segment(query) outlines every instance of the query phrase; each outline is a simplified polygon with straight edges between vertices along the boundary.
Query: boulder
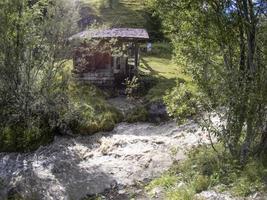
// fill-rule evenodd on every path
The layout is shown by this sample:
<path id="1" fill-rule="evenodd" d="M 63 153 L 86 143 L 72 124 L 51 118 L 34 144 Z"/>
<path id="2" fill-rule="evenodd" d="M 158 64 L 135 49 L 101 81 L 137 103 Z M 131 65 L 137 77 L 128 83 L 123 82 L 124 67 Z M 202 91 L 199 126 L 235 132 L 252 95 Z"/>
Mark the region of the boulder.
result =
<path id="1" fill-rule="evenodd" d="M 215 191 L 211 190 L 212 191 L 204 191 L 196 195 L 195 194 L 195 199 L 198 200 L 237 200 L 239 199 L 235 198 L 229 194 L 227 193 L 219 193 Z"/>
<path id="2" fill-rule="evenodd" d="M 148 105 L 147 109 L 148 111 L 149 121 L 157 123 L 164 121 L 167 121 L 169 118 L 167 111 L 166 105 L 161 101 L 156 101 L 158 102 L 154 102 Z"/>

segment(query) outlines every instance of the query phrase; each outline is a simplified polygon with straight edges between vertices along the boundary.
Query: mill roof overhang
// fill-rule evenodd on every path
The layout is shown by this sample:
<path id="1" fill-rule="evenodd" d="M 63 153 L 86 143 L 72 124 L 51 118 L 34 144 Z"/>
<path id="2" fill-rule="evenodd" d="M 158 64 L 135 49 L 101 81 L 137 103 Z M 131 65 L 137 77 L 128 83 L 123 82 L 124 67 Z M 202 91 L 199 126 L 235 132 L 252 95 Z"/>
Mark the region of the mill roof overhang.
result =
<path id="1" fill-rule="evenodd" d="M 83 31 L 74 35 L 69 38 L 69 41 L 79 39 L 77 40 L 92 39 L 112 39 L 112 38 L 129 41 L 146 41 L 149 39 L 149 35 L 147 31 L 145 29 L 129 28 L 111 28 L 113 29 L 109 29 L 97 30 L 98 29 L 93 30 L 89 30 Z"/>

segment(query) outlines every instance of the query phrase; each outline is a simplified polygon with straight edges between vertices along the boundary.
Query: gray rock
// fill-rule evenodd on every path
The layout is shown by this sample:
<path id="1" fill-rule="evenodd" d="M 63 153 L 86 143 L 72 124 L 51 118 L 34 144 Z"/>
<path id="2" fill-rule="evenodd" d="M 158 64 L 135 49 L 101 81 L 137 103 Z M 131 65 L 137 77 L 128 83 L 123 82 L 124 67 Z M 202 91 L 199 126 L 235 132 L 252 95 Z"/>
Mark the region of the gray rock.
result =
<path id="1" fill-rule="evenodd" d="M 148 112 L 150 121 L 158 123 L 164 121 L 168 120 L 168 115 L 166 107 L 164 103 L 160 101 L 152 103 L 148 107 Z"/>
<path id="2" fill-rule="evenodd" d="M 179 182 L 177 186 L 177 188 L 184 188 L 186 186 L 184 182 Z"/>
<path id="3" fill-rule="evenodd" d="M 215 191 L 211 190 L 212 191 L 205 191 L 200 193 L 195 196 L 196 200 L 237 200 L 239 199 L 235 198 L 229 194 L 219 193 Z"/>
<path id="4" fill-rule="evenodd" d="M 228 193 L 223 193 L 217 192 L 213 190 L 209 190 L 211 191 L 204 191 L 199 194 L 195 195 L 195 199 L 198 200 L 266 200 L 267 198 L 267 194 L 263 194 L 257 193 L 253 194 L 248 197 L 235 197 L 232 195 Z"/>
<path id="5" fill-rule="evenodd" d="M 117 109 L 125 116 L 132 110 L 137 107 L 141 105 L 140 104 L 138 101 L 131 101 L 130 99 L 126 99 L 128 98 L 124 96 L 120 96 L 118 97 L 109 99 L 108 101 L 109 103 L 110 104 Z"/>
<path id="6" fill-rule="evenodd" d="M 157 187 L 153 189 L 150 191 L 150 196 L 154 197 L 152 198 L 157 198 L 158 199 L 163 197 L 164 195 L 164 189 L 161 187 Z"/>
<path id="7" fill-rule="evenodd" d="M 249 196 L 246 200 L 267 200 L 267 194 L 262 194 L 258 192 L 255 193 Z"/>

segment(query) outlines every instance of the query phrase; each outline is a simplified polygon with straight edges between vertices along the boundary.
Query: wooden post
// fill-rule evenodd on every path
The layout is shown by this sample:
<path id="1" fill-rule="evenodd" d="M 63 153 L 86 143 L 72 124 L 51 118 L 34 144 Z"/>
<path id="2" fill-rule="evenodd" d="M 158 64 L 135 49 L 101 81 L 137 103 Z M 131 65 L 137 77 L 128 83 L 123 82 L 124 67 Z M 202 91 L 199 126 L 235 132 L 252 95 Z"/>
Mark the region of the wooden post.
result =
<path id="1" fill-rule="evenodd" d="M 138 70 L 138 66 L 139 54 L 139 45 L 136 41 L 135 43 L 135 72 L 139 71 Z"/>

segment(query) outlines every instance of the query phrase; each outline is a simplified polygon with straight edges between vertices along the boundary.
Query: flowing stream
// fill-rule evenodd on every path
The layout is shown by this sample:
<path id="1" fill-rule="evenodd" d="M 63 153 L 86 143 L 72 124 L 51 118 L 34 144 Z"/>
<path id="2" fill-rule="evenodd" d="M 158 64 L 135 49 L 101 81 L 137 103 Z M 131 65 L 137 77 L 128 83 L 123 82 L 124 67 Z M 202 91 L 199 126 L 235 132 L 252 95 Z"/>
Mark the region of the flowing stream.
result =
<path id="1" fill-rule="evenodd" d="M 0 176 L 3 181 L 0 187 L 0 196 L 3 200 L 9 194 L 22 194 L 25 198 L 34 197 L 35 199 L 54 200 L 65 200 L 80 199 L 88 195 L 102 193 L 116 187 L 119 193 L 126 187 L 134 186 L 139 182 L 143 182 L 148 181 L 158 176 L 170 167 L 174 161 L 184 159 L 186 150 L 201 143 L 209 143 L 208 137 L 195 122 L 191 122 L 182 126 L 177 126 L 175 122 L 170 121 L 159 125 L 155 125 L 148 123 L 140 123 L 130 124 L 124 123 L 118 124 L 112 132 L 103 133 L 99 133 L 92 136 L 80 136 L 75 138 L 65 137 L 56 137 L 53 143 L 45 147 L 41 147 L 33 153 L 21 154 L 14 153 L 10 154 L 0 154 Z"/>

